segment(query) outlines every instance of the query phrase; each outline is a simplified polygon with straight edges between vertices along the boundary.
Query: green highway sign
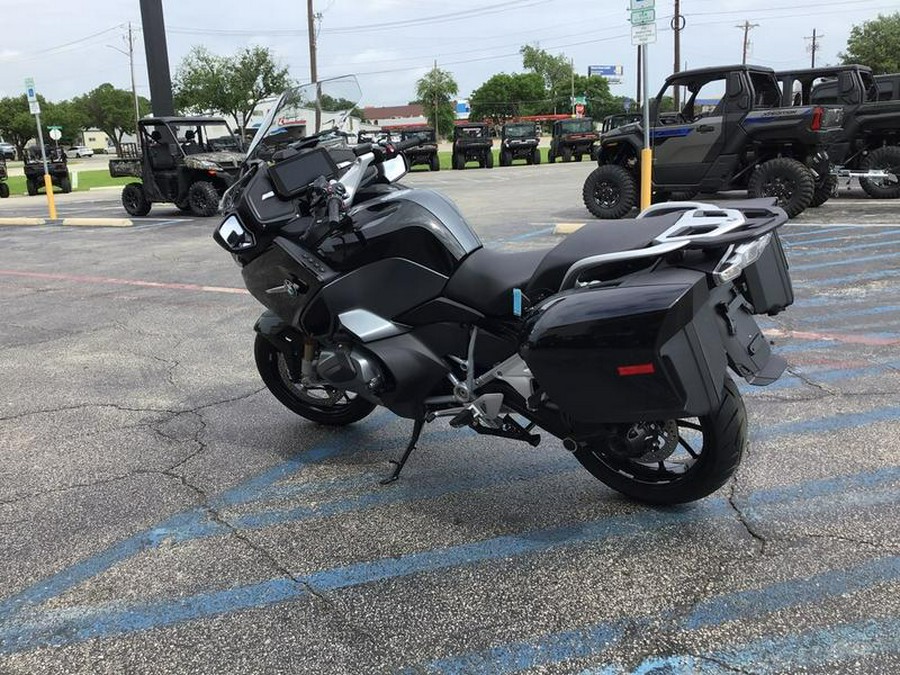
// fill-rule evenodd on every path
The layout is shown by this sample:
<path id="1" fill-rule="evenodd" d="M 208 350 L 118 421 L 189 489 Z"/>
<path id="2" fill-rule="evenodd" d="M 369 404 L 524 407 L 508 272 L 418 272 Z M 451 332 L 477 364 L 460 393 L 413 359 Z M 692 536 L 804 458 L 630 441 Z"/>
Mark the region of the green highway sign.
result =
<path id="1" fill-rule="evenodd" d="M 653 8 L 646 9 L 634 10 L 631 13 L 631 24 L 634 26 L 651 24 L 655 22 L 655 9 Z"/>

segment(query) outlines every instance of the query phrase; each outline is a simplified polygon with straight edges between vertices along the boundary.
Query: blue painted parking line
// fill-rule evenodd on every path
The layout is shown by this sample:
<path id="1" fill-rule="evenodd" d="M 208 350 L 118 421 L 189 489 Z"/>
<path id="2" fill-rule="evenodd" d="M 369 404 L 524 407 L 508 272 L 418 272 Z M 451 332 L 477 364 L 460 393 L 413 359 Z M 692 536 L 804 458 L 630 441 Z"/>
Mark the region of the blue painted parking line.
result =
<path id="1" fill-rule="evenodd" d="M 894 239 L 893 240 L 883 241 L 861 244 L 854 244 L 843 246 L 804 250 L 791 250 L 788 255 L 789 260 L 802 257 L 811 257 L 829 255 L 842 255 L 849 251 L 854 251 L 878 248 L 884 249 L 900 245 L 900 240 Z M 897 252 L 900 253 L 900 248 Z"/>
<path id="2" fill-rule="evenodd" d="M 900 229 L 882 229 L 862 232 L 853 231 L 845 233 L 844 236 L 831 237 L 816 239 L 785 242 L 788 248 L 799 246 L 806 246 L 816 244 L 839 242 L 847 242 L 851 238 L 855 239 L 860 238 L 871 238 L 883 236 L 891 236 L 900 234 Z"/>
<path id="3" fill-rule="evenodd" d="M 856 285 L 867 282 L 884 280 L 900 276 L 900 270 L 892 269 L 884 269 L 871 272 L 858 273 L 837 277 L 829 277 L 818 279 L 807 278 L 800 280 L 794 279 L 795 286 L 806 287 L 827 287 L 832 288 L 838 286 Z M 791 268 L 792 274 L 796 271 L 795 267 Z M 813 270 L 820 266 L 812 265 Z"/>
<path id="4" fill-rule="evenodd" d="M 890 259 L 895 258 L 900 259 L 900 250 L 894 252 L 870 256 L 853 258 L 848 258 L 840 260 L 813 263 L 798 265 L 791 265 L 791 271 L 802 271 L 812 269 L 819 269 L 825 267 L 859 264 Z"/>

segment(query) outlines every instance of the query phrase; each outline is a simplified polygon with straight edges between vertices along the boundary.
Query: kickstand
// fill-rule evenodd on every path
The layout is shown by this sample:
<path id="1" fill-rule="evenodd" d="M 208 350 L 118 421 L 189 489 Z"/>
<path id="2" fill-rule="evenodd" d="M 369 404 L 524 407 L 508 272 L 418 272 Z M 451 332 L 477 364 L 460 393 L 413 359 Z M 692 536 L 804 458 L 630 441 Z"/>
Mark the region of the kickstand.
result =
<path id="1" fill-rule="evenodd" d="M 389 460 L 396 466 L 391 475 L 380 481 L 381 485 L 387 485 L 397 480 L 410 455 L 415 448 L 424 426 L 425 422 L 425 418 L 420 418 L 415 420 L 412 434 L 405 451 L 399 462 L 395 460 Z"/>

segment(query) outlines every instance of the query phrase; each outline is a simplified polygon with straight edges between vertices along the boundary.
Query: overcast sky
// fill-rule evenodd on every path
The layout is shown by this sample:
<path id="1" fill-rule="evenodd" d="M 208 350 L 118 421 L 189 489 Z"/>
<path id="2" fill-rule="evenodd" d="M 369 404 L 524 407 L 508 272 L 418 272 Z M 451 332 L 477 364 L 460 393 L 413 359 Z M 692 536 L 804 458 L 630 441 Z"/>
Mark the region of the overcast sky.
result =
<path id="1" fill-rule="evenodd" d="M 612 90 L 615 94 L 635 96 L 635 51 L 630 42 L 626 0 L 316 0 L 316 11 L 322 14 L 319 37 L 319 79 L 349 73 L 358 73 L 365 105 L 404 104 L 414 97 L 415 82 L 435 61 L 455 75 L 463 99 L 495 72 L 522 72 L 518 48 L 527 42 L 574 59 L 577 72 L 585 73 L 589 65 L 624 65 L 626 81 Z M 51 100 L 70 98 L 105 82 L 130 89 L 127 58 L 107 45 L 124 48 L 123 36 L 129 21 L 140 27 L 139 0 L 2 0 L 2 38 L 0 42 L 0 96 L 20 94 L 24 78 L 34 76 L 38 91 Z M 740 62 L 743 31 L 735 26 L 747 20 L 759 26 L 751 31 L 750 62 L 779 69 L 809 65 L 806 35 L 822 34 L 818 64 L 836 63 L 853 24 L 899 9 L 898 0 L 700 0 L 681 0 L 681 10 L 687 21 L 682 36 L 682 60 L 689 68 Z M 304 0 L 163 0 L 172 74 L 191 46 L 199 44 L 224 55 L 247 45 L 267 45 L 300 83 L 310 79 Z M 655 92 L 673 68 L 673 34 L 669 27 L 674 0 L 657 0 L 659 40 L 650 50 L 650 88 Z M 139 92 L 148 95 L 144 48 L 138 32 L 136 67 Z"/>

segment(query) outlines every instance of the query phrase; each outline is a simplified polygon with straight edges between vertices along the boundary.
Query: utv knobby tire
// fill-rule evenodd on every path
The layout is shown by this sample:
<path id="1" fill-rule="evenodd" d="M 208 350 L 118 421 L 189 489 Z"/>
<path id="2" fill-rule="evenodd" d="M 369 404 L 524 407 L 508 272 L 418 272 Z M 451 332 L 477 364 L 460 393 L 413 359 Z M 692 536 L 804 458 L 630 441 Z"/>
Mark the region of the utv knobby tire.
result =
<path id="1" fill-rule="evenodd" d="M 900 198 L 900 146 L 885 146 L 875 150 L 868 155 L 862 163 L 862 170 L 875 170 L 880 169 L 889 171 L 894 175 L 894 179 L 875 180 L 863 178 L 859 180 L 860 186 L 870 197 L 878 199 L 893 199 Z"/>
<path id="2" fill-rule="evenodd" d="M 765 161 L 757 167 L 750 178 L 748 186 L 748 195 L 753 198 L 760 197 L 776 197 L 778 206 L 785 211 L 790 218 L 794 218 L 810 206 L 815 190 L 815 180 L 810 169 L 800 162 L 791 158 L 781 157 Z"/>
<path id="3" fill-rule="evenodd" d="M 218 210 L 219 196 L 213 184 L 207 181 L 198 181 L 191 185 L 188 192 L 188 200 L 192 213 L 198 217 L 207 217 L 215 215 Z"/>
<path id="4" fill-rule="evenodd" d="M 10 197 L 10 189 L 7 183 L 0 183 L 0 198 L 4 199 Z"/>
<path id="5" fill-rule="evenodd" d="M 124 186 L 121 199 L 123 206 L 128 214 L 132 216 L 146 216 L 150 211 L 151 207 L 151 203 L 146 196 L 142 184 L 137 182 L 133 182 Z"/>
<path id="6" fill-rule="evenodd" d="M 485 156 L 484 163 L 484 168 L 492 169 L 494 165 L 493 151 L 492 150 L 488 150 Z"/>
<path id="7" fill-rule="evenodd" d="M 458 153 L 454 153 L 452 157 L 452 168 L 455 170 L 461 170 L 465 168 L 465 161 L 463 156 Z"/>
<path id="8" fill-rule="evenodd" d="M 541 162 L 541 153 L 539 148 L 535 148 L 534 153 L 533 151 L 532 163 L 535 165 L 539 165 Z"/>
<path id="9" fill-rule="evenodd" d="M 510 153 L 505 150 L 501 150 L 499 158 L 499 165 L 502 167 L 510 166 L 512 163 L 512 158 Z"/>
<path id="10" fill-rule="evenodd" d="M 344 426 L 358 421 L 369 415 L 376 408 L 375 404 L 359 396 L 338 407 L 318 406 L 311 403 L 300 396 L 295 385 L 286 376 L 286 369 L 279 351 L 264 337 L 257 334 L 255 339 L 254 354 L 258 371 L 265 385 L 278 401 L 298 415 L 316 423 L 331 426 Z"/>
<path id="11" fill-rule="evenodd" d="M 709 495 L 724 485 L 738 468 L 747 440 L 747 423 L 744 405 L 736 385 L 730 378 L 726 378 L 721 405 L 717 409 L 698 420 L 702 436 L 702 448 L 693 464 L 681 474 L 663 473 L 654 469 L 651 464 L 642 464 L 613 455 L 599 442 L 587 445 L 575 452 L 576 459 L 595 477 L 611 488 L 635 500 L 657 505 L 679 504 L 694 501 Z"/>
<path id="12" fill-rule="evenodd" d="M 191 211 L 191 204 L 186 200 L 184 201 L 175 201 L 175 205 L 181 212 L 190 213 Z"/>
<path id="13" fill-rule="evenodd" d="M 581 162 L 583 158 L 583 155 L 580 153 L 578 153 L 574 155 L 574 160 L 577 162 Z"/>
<path id="14" fill-rule="evenodd" d="M 71 193 L 72 189 L 71 180 L 69 177 L 65 177 L 60 180 L 60 187 L 61 191 L 65 194 Z"/>
<path id="15" fill-rule="evenodd" d="M 564 147 L 561 153 L 562 161 L 565 163 L 571 162 L 573 157 L 573 153 L 572 148 Z"/>
<path id="16" fill-rule="evenodd" d="M 435 154 L 430 158 L 429 163 L 429 171 L 440 171 L 440 164 L 439 157 Z"/>
<path id="17" fill-rule="evenodd" d="M 552 149 L 551 148 L 548 152 L 548 163 L 552 163 L 551 164 L 555 163 L 556 156 Z"/>
<path id="18" fill-rule="evenodd" d="M 38 184 L 32 179 L 26 179 L 26 186 L 27 192 L 29 196 L 36 196 L 38 193 Z"/>
<path id="19" fill-rule="evenodd" d="M 822 183 L 816 186 L 810 207 L 815 208 L 820 206 L 833 196 L 837 187 L 838 181 L 836 176 L 829 174 Z"/>
<path id="20" fill-rule="evenodd" d="M 608 164 L 599 167 L 589 174 L 583 186 L 583 201 L 588 210 L 596 217 L 602 219 L 620 219 L 630 212 L 636 204 L 637 196 L 637 185 L 631 173 L 623 167 L 613 164 Z"/>

